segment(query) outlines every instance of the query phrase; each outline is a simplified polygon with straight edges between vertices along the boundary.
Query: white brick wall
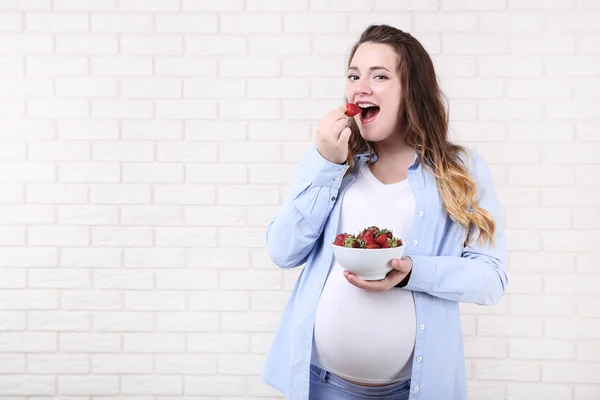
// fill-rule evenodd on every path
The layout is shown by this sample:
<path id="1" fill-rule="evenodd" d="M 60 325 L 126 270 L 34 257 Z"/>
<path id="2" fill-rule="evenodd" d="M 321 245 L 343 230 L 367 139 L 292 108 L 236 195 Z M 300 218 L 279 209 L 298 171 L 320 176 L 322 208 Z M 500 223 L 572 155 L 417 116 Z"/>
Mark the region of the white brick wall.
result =
<path id="1" fill-rule="evenodd" d="M 257 380 L 283 305 L 299 271 L 281 271 L 269 261 L 264 245 L 264 228 L 281 202 L 320 117 L 342 100 L 345 58 L 351 44 L 368 23 L 389 23 L 412 32 L 432 54 L 442 85 L 451 102 L 451 136 L 481 152 L 491 166 L 505 214 L 510 254 L 508 295 L 494 308 L 462 304 L 470 400 L 600 400 L 600 228 L 600 1 L 596 0 L 219 0 L 0 0 L 0 398 L 4 399 L 255 400 L 279 398 L 278 394 Z"/>

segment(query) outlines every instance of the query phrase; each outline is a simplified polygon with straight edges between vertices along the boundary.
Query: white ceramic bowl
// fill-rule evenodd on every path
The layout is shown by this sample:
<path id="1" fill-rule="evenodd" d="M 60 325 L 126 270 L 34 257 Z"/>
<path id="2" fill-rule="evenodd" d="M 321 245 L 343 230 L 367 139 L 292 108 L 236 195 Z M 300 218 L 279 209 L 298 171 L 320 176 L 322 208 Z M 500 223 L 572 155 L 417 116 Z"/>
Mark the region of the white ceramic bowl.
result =
<path id="1" fill-rule="evenodd" d="M 404 255 L 405 249 L 405 245 L 393 248 L 372 249 L 352 248 L 339 246 L 332 244 L 334 255 L 338 263 L 346 270 L 355 274 L 359 278 L 365 280 L 376 280 L 383 279 L 392 268 L 391 263 L 392 259 L 401 259 Z"/>

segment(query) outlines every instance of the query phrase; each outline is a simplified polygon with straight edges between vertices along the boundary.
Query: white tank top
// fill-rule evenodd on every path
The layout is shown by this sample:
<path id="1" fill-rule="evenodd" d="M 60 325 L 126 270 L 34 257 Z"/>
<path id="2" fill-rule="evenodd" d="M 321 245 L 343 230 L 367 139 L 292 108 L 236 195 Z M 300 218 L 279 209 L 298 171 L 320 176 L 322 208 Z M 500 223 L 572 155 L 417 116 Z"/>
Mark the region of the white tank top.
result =
<path id="1" fill-rule="evenodd" d="M 411 291 L 395 288 L 382 293 L 363 290 L 349 283 L 343 275 L 343 268 L 335 261 L 322 292 L 316 314 L 312 363 L 345 379 L 368 384 L 387 384 L 409 379 L 412 371 L 412 357 L 416 333 L 414 304 Z M 415 199 L 407 179 L 393 184 L 383 184 L 371 172 L 366 165 L 357 179 L 338 201 L 342 201 L 338 233 L 344 232 L 357 234 L 361 230 L 372 225 L 392 230 L 395 236 L 406 242 L 411 230 L 415 211 Z"/>

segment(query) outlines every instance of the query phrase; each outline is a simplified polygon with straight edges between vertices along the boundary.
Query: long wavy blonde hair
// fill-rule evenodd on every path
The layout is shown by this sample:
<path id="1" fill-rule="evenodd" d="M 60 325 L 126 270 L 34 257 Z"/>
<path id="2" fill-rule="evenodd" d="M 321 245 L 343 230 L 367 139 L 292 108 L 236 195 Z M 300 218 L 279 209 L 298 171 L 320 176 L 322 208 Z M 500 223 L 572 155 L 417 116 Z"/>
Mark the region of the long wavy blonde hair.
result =
<path id="1" fill-rule="evenodd" d="M 392 47 L 399 57 L 398 71 L 401 80 L 403 100 L 400 113 L 405 129 L 405 140 L 408 145 L 418 150 L 419 159 L 424 167 L 436 177 L 440 195 L 450 218 L 466 230 L 464 241 L 465 245 L 471 244 L 477 235 L 480 243 L 493 243 L 496 225 L 492 215 L 477 204 L 476 182 L 470 175 L 460 154 L 467 156 L 465 147 L 451 143 L 448 137 L 448 115 L 444 106 L 444 96 L 438 84 L 432 60 L 419 41 L 409 34 L 388 25 L 371 25 L 362 34 L 351 50 L 348 61 L 348 67 L 359 45 L 366 42 L 386 44 Z M 349 142 L 348 164 L 350 172 L 354 167 L 354 155 L 358 153 L 373 153 L 373 144 L 365 140 L 360 134 L 359 129 L 352 117 L 349 124 L 352 131 Z"/>

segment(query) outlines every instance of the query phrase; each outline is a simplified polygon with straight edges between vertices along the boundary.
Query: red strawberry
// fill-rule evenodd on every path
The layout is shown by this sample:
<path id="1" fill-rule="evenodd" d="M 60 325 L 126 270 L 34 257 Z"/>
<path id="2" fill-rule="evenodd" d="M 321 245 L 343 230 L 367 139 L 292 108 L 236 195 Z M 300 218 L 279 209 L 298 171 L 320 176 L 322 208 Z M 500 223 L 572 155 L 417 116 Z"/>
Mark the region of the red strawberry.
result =
<path id="1" fill-rule="evenodd" d="M 357 105 L 353 103 L 347 103 L 346 106 L 346 112 L 345 112 L 347 116 L 352 117 L 360 113 L 361 111 L 360 107 Z"/>
<path id="2" fill-rule="evenodd" d="M 381 248 L 378 244 L 374 243 L 368 243 L 366 247 L 368 249 L 379 249 Z"/>
<path id="3" fill-rule="evenodd" d="M 337 235 L 333 244 L 336 245 L 340 246 L 344 246 L 344 243 L 347 235 L 345 233 L 341 233 Z"/>
<path id="4" fill-rule="evenodd" d="M 375 243 L 382 247 L 389 247 L 387 241 L 388 238 L 387 237 L 385 233 L 379 233 L 375 238 Z"/>

